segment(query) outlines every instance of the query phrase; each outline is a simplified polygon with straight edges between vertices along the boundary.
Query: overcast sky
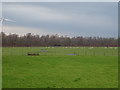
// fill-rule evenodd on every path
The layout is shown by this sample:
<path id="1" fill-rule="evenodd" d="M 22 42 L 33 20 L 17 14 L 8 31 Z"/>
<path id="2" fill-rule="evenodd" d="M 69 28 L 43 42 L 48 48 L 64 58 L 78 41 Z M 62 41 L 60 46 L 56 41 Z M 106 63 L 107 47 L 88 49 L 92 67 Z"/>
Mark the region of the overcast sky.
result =
<path id="1" fill-rule="evenodd" d="M 76 36 L 92 36 L 111 37 L 117 37 L 118 35 L 118 9 L 117 2 L 102 2 L 104 3 L 96 2 L 73 2 L 75 3 L 69 2 L 44 2 L 39 2 L 33 3 L 35 2 L 19 3 L 10 3 L 4 2 L 3 5 L 3 17 L 6 18 L 17 21 L 15 22 L 5 22 L 3 23 L 4 27 L 4 32 L 9 33 L 16 33 L 22 35 L 26 34 L 27 33 L 32 33 L 41 35 L 52 34 L 67 35 L 71 37 Z"/>

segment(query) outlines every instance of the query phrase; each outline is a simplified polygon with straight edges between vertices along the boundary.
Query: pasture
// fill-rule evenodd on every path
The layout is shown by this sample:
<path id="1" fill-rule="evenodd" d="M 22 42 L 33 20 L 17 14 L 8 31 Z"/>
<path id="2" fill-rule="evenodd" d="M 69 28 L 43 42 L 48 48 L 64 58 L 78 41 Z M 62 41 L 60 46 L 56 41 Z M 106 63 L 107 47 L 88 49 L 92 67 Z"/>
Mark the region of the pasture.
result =
<path id="1" fill-rule="evenodd" d="M 2 56 L 3 68 L 3 85 L 2 83 L 3 88 L 117 88 L 118 86 L 118 49 L 114 47 L 107 48 L 103 47 L 95 47 L 97 48 L 89 47 L 4 47 L 2 50 L 3 58 Z M 39 53 L 39 56 L 28 56 L 27 53 Z"/>

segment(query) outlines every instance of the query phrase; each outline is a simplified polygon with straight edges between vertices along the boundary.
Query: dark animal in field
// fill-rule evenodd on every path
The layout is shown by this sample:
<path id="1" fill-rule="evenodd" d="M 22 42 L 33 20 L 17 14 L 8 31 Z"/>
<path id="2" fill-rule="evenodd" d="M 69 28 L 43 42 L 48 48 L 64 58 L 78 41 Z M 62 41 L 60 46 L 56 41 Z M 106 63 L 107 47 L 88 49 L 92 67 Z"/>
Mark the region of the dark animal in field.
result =
<path id="1" fill-rule="evenodd" d="M 39 53 L 29 53 L 26 55 L 31 56 L 39 56 Z"/>

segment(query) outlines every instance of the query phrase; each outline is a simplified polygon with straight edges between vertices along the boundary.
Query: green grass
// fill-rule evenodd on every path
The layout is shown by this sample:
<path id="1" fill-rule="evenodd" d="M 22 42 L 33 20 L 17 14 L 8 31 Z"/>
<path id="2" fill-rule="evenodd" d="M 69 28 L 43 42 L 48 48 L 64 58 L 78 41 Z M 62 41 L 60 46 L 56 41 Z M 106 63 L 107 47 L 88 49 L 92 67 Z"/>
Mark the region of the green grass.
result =
<path id="1" fill-rule="evenodd" d="M 25 48 L 21 47 L 18 48 L 3 48 L 3 88 L 117 88 L 118 86 L 118 62 L 117 49 L 113 48 L 104 48 L 102 47 L 89 49 L 91 48 L 65 48 L 61 47 L 57 48 L 46 48 L 49 52 L 40 52 L 40 56 L 27 56 L 27 52 L 35 52 L 40 51 L 40 47 Z M 67 54 L 75 54 L 75 56 L 69 55 Z M 45 48 L 44 47 L 41 47 L 41 48 Z"/>

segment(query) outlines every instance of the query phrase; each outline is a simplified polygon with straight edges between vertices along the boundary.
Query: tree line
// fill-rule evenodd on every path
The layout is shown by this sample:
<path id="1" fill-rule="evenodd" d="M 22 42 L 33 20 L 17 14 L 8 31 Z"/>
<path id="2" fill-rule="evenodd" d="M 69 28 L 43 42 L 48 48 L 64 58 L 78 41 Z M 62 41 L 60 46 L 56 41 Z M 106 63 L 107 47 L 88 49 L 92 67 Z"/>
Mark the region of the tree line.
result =
<path id="1" fill-rule="evenodd" d="M 73 47 L 81 46 L 81 47 L 85 46 L 88 47 L 86 46 L 97 47 L 110 47 L 108 46 L 112 47 L 110 46 L 114 47 L 118 46 L 118 39 L 116 38 L 111 38 L 95 37 L 86 37 L 80 36 L 74 37 L 62 36 L 56 35 L 58 34 L 52 35 L 45 35 L 39 36 L 41 35 L 36 35 L 29 33 L 25 34 L 27 35 L 21 36 L 20 36 L 16 34 L 10 34 L 8 35 L 3 32 L 2 33 L 1 31 L 0 36 L 2 36 L 2 46 L 5 47 L 31 47 L 46 46 L 46 47 L 51 46 L 57 46 L 55 47 L 64 46 L 75 46 Z"/>

